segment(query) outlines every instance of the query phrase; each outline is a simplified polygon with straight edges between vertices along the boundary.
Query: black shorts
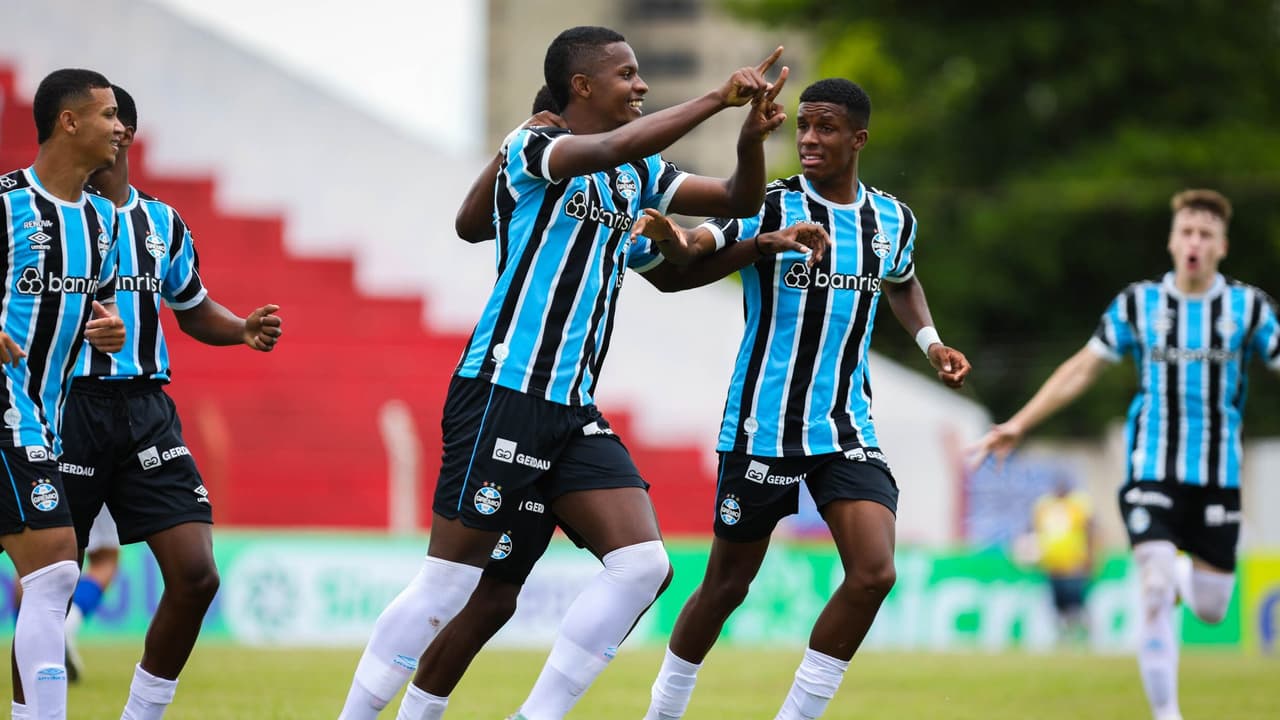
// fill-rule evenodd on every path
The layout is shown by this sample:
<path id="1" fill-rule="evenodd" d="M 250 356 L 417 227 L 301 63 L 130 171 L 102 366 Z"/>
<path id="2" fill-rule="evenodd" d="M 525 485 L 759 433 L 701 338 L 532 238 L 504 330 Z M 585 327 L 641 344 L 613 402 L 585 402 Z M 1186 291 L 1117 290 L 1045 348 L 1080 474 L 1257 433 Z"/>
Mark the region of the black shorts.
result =
<path id="1" fill-rule="evenodd" d="M 483 572 L 484 576 L 506 583 L 521 586 L 525 583 L 535 564 L 545 552 L 558 525 L 579 548 L 587 547 L 585 542 L 569 527 L 559 522 L 549 505 L 535 487 L 528 492 L 518 505 L 516 511 L 508 514 L 509 524 L 500 537 Z"/>
<path id="2" fill-rule="evenodd" d="M 1060 612 L 1068 612 L 1080 609 L 1084 606 L 1088 585 L 1088 579 L 1083 576 L 1050 576 L 1049 580 L 1055 609 Z"/>
<path id="3" fill-rule="evenodd" d="M 212 523 L 211 503 L 199 472 L 186 446 L 175 405 L 159 381 L 145 380 L 111 381 L 78 377 L 73 383 L 63 412 L 61 470 L 68 492 L 79 545 L 86 548 L 92 523 L 105 502 L 116 522 L 121 544 L 140 542 L 158 532 L 188 522 Z"/>
<path id="4" fill-rule="evenodd" d="M 565 493 L 580 490 L 628 487 L 647 488 L 627 450 L 595 406 L 565 406 L 477 379 L 452 377 L 443 413 L 443 458 L 432 509 L 445 518 L 458 518 L 468 527 L 493 531 L 507 530 L 510 516 L 533 487 L 549 505 Z"/>
<path id="5" fill-rule="evenodd" d="M 0 535 L 21 533 L 24 528 L 40 529 L 71 526 L 72 522 L 70 504 L 57 464 L 48 450 L 42 447 L 30 446 L 26 447 L 0 447 L 0 459 L 3 463 L 5 491 L 0 493 Z"/>
<path id="6" fill-rule="evenodd" d="M 1186 552 L 1223 571 L 1233 572 L 1236 565 L 1236 554 L 1241 518 L 1240 492 L 1238 488 L 1205 487 L 1189 485 L 1172 480 L 1158 481 L 1129 481 L 1119 491 L 1120 510 L 1132 545 L 1155 540 L 1167 540 Z"/>
<path id="7" fill-rule="evenodd" d="M 810 456 L 776 458 L 755 456 L 733 452 L 720 452 L 714 531 L 716 536 L 729 541 L 750 542 L 768 537 L 781 519 L 798 511 L 799 482 L 805 482 L 819 509 L 836 499 L 868 500 L 880 503 L 896 514 L 898 487 L 879 448 L 863 448 L 845 452 Z"/>

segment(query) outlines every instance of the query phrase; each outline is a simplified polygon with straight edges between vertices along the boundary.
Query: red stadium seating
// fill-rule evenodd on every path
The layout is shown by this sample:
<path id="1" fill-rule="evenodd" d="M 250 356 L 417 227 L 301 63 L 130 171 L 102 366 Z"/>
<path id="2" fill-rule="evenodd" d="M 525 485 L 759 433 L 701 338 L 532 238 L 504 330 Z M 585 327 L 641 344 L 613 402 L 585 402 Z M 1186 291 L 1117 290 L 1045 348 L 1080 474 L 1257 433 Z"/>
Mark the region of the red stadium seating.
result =
<path id="1" fill-rule="evenodd" d="M 202 468 L 219 523 L 234 526 L 379 528 L 388 525 L 388 459 L 377 421 L 381 407 L 397 399 L 410 407 L 422 449 L 419 516 L 427 523 L 440 453 L 439 418 L 448 379 L 465 342 L 464 336 L 433 333 L 424 324 L 418 298 L 391 299 L 362 296 L 354 287 L 351 261 L 293 258 L 284 249 L 282 219 L 226 213 L 214 203 L 214 179 L 165 177 L 148 171 L 144 143 L 130 150 L 132 183 L 178 209 L 195 236 L 204 281 L 218 302 L 241 314 L 268 302 L 280 305 L 286 333 L 282 344 L 268 356 L 238 348 L 218 349 L 202 346 L 178 331 L 171 315 L 165 319 L 175 370 L 170 391 L 184 418 L 186 440 Z M 640 445 L 627 431 L 628 419 L 618 408 L 604 408 L 650 482 L 665 532 L 679 534 L 709 532 L 714 484 L 697 449 Z M 0 172 L 29 165 L 37 150 L 29 103 L 16 97 L 12 73 L 0 67 Z"/>

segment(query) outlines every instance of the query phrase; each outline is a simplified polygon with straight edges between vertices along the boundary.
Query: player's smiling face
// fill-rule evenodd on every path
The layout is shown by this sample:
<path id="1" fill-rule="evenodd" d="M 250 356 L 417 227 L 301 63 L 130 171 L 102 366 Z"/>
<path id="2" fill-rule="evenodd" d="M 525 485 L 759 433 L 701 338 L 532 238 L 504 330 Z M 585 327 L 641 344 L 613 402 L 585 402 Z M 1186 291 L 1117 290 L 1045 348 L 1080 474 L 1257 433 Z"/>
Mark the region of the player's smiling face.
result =
<path id="1" fill-rule="evenodd" d="M 636 57 L 630 45 L 624 42 L 615 42 L 602 47 L 596 62 L 597 70 L 589 76 L 590 92 L 590 102 L 595 112 L 609 119 L 614 126 L 620 126 L 641 116 L 643 100 L 649 86 L 640 78 Z"/>
<path id="2" fill-rule="evenodd" d="M 854 128 L 847 111 L 842 105 L 826 102 L 806 102 L 799 105 L 797 112 L 797 133 L 796 138 L 798 154 L 805 177 L 813 183 L 824 183 L 848 177 L 851 181 L 856 168 L 856 154 L 867 142 L 867 130 Z"/>
<path id="3" fill-rule="evenodd" d="M 1177 276 L 1201 284 L 1208 281 L 1217 273 L 1220 262 L 1227 254 L 1226 225 L 1222 218 L 1206 210 L 1186 206 L 1174 215 L 1168 246 Z"/>
<path id="4" fill-rule="evenodd" d="M 75 137 L 77 146 L 83 151 L 86 157 L 102 167 L 112 166 L 116 158 L 126 130 L 117 117 L 117 104 L 112 88 L 92 88 L 90 92 L 90 98 L 71 110 L 75 115 Z"/>

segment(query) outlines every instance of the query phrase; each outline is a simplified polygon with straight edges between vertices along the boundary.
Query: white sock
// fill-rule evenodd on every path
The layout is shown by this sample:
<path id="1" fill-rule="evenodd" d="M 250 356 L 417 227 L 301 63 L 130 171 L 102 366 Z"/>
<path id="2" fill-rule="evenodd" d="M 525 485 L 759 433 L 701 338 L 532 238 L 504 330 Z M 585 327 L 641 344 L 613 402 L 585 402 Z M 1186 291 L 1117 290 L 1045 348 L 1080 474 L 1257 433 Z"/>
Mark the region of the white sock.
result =
<path id="1" fill-rule="evenodd" d="M 1190 597 L 1187 604 L 1201 621 L 1212 624 L 1217 624 L 1223 620 L 1228 610 L 1235 583 L 1234 573 L 1217 572 L 1199 569 L 1193 569 L 1190 574 Z"/>
<path id="2" fill-rule="evenodd" d="M 373 632 L 355 671 L 351 688 L 339 720 L 374 720 L 416 670 L 419 659 L 441 627 L 447 624 L 465 604 L 478 583 L 482 572 L 481 568 L 427 556 L 418 574 L 378 617 Z"/>
<path id="3" fill-rule="evenodd" d="M 67 683 L 64 654 L 65 650 L 64 621 L 66 609 L 79 576 L 79 569 L 74 561 L 66 560 L 47 565 L 20 579 L 23 590 L 23 598 L 14 629 L 13 651 L 23 690 L 28 716 L 33 720 L 60 719 L 66 717 L 67 699 Z"/>
<path id="4" fill-rule="evenodd" d="M 396 720 L 442 720 L 448 702 L 448 698 L 433 695 L 419 688 L 415 684 L 410 684 L 405 693 Z"/>
<path id="5" fill-rule="evenodd" d="M 120 720 L 160 720 L 174 697 L 178 681 L 161 678 L 150 674 L 138 664 L 131 683 L 129 697 Z"/>
<path id="6" fill-rule="evenodd" d="M 11 706 L 11 720 L 30 720 L 31 717 L 28 712 L 27 706 L 16 701 L 12 701 Z"/>
<path id="7" fill-rule="evenodd" d="M 849 661 L 844 661 L 807 648 L 796 674 L 794 682 L 775 720 L 812 720 L 819 717 L 825 710 L 829 702 L 834 696 L 849 665 Z"/>
<path id="8" fill-rule="evenodd" d="M 84 616 L 82 611 L 79 606 L 73 603 L 67 613 L 64 625 L 65 629 L 65 633 L 68 638 L 74 638 L 77 634 L 84 621 Z"/>
<path id="9" fill-rule="evenodd" d="M 675 655 L 668 646 L 660 671 L 651 689 L 651 703 L 643 720 L 676 720 L 682 717 L 686 711 L 696 682 L 696 674 L 702 665 L 689 662 Z"/>
<path id="10" fill-rule="evenodd" d="M 1137 545 L 1133 552 L 1140 574 L 1141 610 L 1138 637 L 1138 661 L 1144 687 L 1153 716 L 1159 719 L 1180 718 L 1177 695 L 1179 650 L 1174 628 L 1173 615 L 1176 587 L 1176 548 L 1168 541 L 1152 541 Z"/>
<path id="11" fill-rule="evenodd" d="M 576 598 L 567 611 L 548 659 L 528 698 L 519 711 L 528 720 L 559 720 L 567 714 L 581 695 L 613 658 L 630 628 L 655 598 L 670 569 L 669 561 L 661 541 L 650 541 L 617 549 L 601 558 L 605 567 Z"/>

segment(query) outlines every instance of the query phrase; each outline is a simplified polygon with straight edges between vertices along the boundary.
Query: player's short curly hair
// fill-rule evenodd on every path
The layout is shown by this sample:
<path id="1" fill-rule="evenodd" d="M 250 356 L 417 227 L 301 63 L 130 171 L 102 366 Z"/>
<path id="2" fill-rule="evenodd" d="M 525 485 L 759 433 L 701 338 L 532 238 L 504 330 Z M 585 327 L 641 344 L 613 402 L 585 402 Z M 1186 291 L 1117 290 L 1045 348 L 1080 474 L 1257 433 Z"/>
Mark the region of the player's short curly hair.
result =
<path id="1" fill-rule="evenodd" d="M 868 128 L 871 114 L 871 102 L 866 92 L 854 82 L 841 78 L 828 78 L 814 82 L 803 90 L 799 99 L 800 103 L 815 102 L 824 102 L 844 106 L 854 127 L 858 129 Z"/>
<path id="2" fill-rule="evenodd" d="M 548 87 L 544 85 L 539 90 L 536 95 L 532 105 L 531 114 L 535 115 L 545 111 L 559 114 L 560 108 Z"/>
<path id="3" fill-rule="evenodd" d="M 544 63 L 544 80 L 557 106 L 562 109 L 568 106 L 571 93 L 570 80 L 574 74 L 590 72 L 591 64 L 604 46 L 626 40 L 620 33 L 608 28 L 597 26 L 578 26 L 562 31 L 552 42 L 546 52 Z"/>
<path id="4" fill-rule="evenodd" d="M 112 89 L 116 99 L 118 108 L 118 118 L 124 126 L 132 128 L 136 131 L 138 126 L 138 118 L 136 105 L 134 100 L 130 94 L 122 88 L 113 84 Z"/>
<path id="5" fill-rule="evenodd" d="M 52 72 L 43 79 L 37 88 L 33 101 L 33 115 L 37 133 L 37 140 L 41 145 L 52 136 L 59 114 L 71 100 L 85 100 L 90 96 L 91 90 L 112 87 L 105 76 L 95 71 L 84 69 L 66 68 Z"/>
<path id="6" fill-rule="evenodd" d="M 1231 203 L 1222 193 L 1209 189 L 1188 189 L 1175 194 L 1171 199 L 1170 204 L 1171 210 L 1175 214 L 1184 209 L 1203 210 L 1211 213 L 1222 219 L 1224 224 L 1229 224 L 1233 212 Z"/>

